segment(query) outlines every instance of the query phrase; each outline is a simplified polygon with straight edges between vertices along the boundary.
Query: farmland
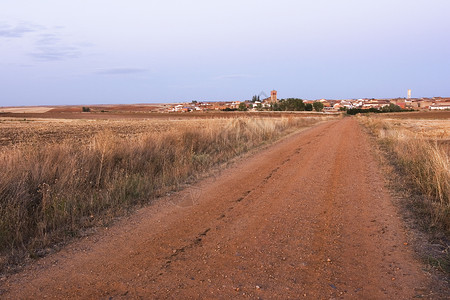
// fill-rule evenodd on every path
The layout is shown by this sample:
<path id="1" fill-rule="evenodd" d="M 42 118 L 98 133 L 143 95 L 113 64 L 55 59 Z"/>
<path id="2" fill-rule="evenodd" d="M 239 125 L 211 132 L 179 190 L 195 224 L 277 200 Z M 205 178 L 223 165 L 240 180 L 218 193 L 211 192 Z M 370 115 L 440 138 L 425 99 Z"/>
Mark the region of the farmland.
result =
<path id="1" fill-rule="evenodd" d="M 400 171 L 414 189 L 426 197 L 420 199 L 421 203 L 413 204 L 423 207 L 423 219 L 429 219 L 429 227 L 442 229 L 448 233 L 450 228 L 450 129 L 449 112 L 421 112 L 417 113 L 393 114 L 381 116 L 361 117 L 360 119 L 377 138 L 386 151 L 392 154 L 392 163 L 400 167 Z"/>
<path id="2" fill-rule="evenodd" d="M 0 168 L 3 172 L 0 182 L 0 211 L 2 215 L 0 223 L 2 262 L 3 266 L 27 256 L 33 257 L 41 255 L 41 249 L 63 241 L 72 236 L 77 236 L 80 230 L 99 224 L 106 224 L 117 215 L 122 215 L 134 206 L 149 203 L 154 198 L 181 187 L 185 182 L 194 180 L 212 168 L 261 145 L 270 143 L 299 129 L 311 126 L 330 117 L 306 117 L 302 115 L 290 115 L 274 114 L 269 117 L 262 115 L 233 117 L 229 115 L 206 114 L 193 117 L 184 115 L 170 115 L 142 118 L 128 118 L 127 114 L 116 114 L 111 118 L 97 118 L 91 114 L 87 119 L 67 118 L 55 119 L 53 114 L 44 118 L 31 118 L 22 114 L 0 118 Z"/>
<path id="3" fill-rule="evenodd" d="M 354 117 L 331 120 L 298 132 L 307 120 L 292 118 L 242 118 L 225 120 L 223 127 L 211 120 L 200 130 L 184 128 L 159 140 L 156 135 L 149 140 L 123 144 L 107 135 L 94 138 L 95 142 L 86 144 L 89 152 L 82 146 L 64 156 L 64 147 L 49 157 L 35 152 L 36 160 L 75 169 L 75 175 L 62 173 L 54 167 L 59 183 L 46 179 L 41 187 L 43 215 L 32 220 L 38 224 L 36 239 L 27 247 L 35 257 L 45 256 L 20 272 L 0 281 L 6 298 L 34 298 L 38 297 L 71 298 L 208 298 L 219 295 L 228 298 L 244 297 L 257 298 L 296 298 L 300 295 L 308 299 L 348 298 L 367 299 L 401 299 L 424 298 L 448 294 L 446 286 L 430 277 L 429 270 L 413 256 L 408 235 L 386 188 L 378 165 L 371 154 L 372 144 Z M 188 178 L 189 170 L 207 170 L 214 166 L 210 159 L 223 161 L 255 146 L 273 141 L 275 132 L 287 132 L 296 131 L 275 143 L 244 156 L 212 176 L 201 179 L 177 192 L 163 193 L 159 199 L 129 215 L 63 247 L 59 252 L 46 255 L 48 247 L 36 252 L 53 231 L 53 240 L 57 238 L 58 229 L 51 227 L 65 220 L 59 232 L 72 233 L 78 219 L 81 227 L 113 213 L 113 208 L 126 207 L 132 204 L 123 200 L 130 196 L 138 204 L 159 189 L 152 189 L 152 183 L 166 182 L 165 192 L 178 184 L 179 178 Z M 26 177 L 30 182 L 43 172 L 31 163 L 24 167 L 33 171 Z M 10 190 L 20 191 L 23 183 Z M 50 171 L 52 164 L 44 164 Z M 23 225 L 20 218 L 15 224 Z M 61 194 L 63 189 L 71 193 Z M 14 165 L 19 170 L 24 166 Z"/>

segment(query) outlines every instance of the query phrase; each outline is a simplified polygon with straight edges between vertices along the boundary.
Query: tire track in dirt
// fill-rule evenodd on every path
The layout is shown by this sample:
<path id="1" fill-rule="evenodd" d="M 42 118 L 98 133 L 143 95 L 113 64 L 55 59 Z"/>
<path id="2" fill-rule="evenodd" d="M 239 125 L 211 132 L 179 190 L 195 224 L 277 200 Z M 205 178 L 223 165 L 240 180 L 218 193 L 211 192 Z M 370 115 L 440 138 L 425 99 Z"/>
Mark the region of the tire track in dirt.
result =
<path id="1" fill-rule="evenodd" d="M 134 215 L 95 235 L 71 244 L 60 252 L 38 261 L 21 273 L 11 276 L 1 283 L 5 299 L 48 298 L 118 299 L 133 298 L 243 298 L 322 299 L 332 298 L 371 299 L 430 297 L 430 280 L 405 244 L 406 239 L 403 227 L 386 191 L 377 165 L 370 153 L 371 149 L 366 136 L 359 128 L 355 120 L 348 118 L 338 121 L 328 122 L 291 136 L 259 153 L 245 159 L 215 177 L 208 178 L 178 193 L 161 199 L 154 205 L 140 210 Z"/>

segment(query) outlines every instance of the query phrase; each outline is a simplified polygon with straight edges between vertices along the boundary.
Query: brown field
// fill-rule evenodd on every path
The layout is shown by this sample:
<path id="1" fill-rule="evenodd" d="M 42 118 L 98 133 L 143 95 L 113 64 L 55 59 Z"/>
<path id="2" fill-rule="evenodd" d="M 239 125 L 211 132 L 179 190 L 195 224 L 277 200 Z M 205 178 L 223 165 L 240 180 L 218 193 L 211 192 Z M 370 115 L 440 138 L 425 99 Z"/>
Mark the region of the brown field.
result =
<path id="1" fill-rule="evenodd" d="M 35 257 L 45 256 L 26 267 L 20 272 L 0 280 L 0 290 L 5 299 L 51 298 L 56 299 L 90 298 L 127 299 L 207 299 L 211 298 L 298 299 L 410 299 L 418 298 L 439 299 L 439 295 L 448 295 L 448 289 L 431 277 L 428 269 L 412 255 L 409 236 L 387 190 L 378 165 L 371 153 L 373 145 L 354 118 L 341 118 L 293 133 L 278 142 L 243 157 L 228 167 L 175 193 L 167 194 L 154 203 L 108 226 L 65 246 L 59 253 L 53 253 L 50 246 L 36 252 L 28 243 L 31 255 Z M 252 144 L 273 140 L 275 133 L 295 130 L 306 118 L 277 119 L 225 119 L 225 128 L 210 120 L 205 130 L 180 131 L 176 134 L 132 144 L 123 144 L 107 137 L 98 138 L 91 152 L 76 150 L 65 155 L 64 148 L 50 156 L 41 155 L 26 167 L 32 170 L 27 178 L 34 179 L 42 173 L 42 169 L 33 167 L 35 161 L 48 161 L 59 167 L 77 162 L 75 176 L 52 167 L 58 176 L 57 182 L 46 179 L 40 188 L 43 204 L 40 208 L 44 213 L 33 220 L 44 234 L 61 222 L 61 229 L 70 230 L 80 218 L 84 224 L 98 220 L 102 207 L 127 205 L 126 197 L 150 188 L 155 180 L 176 181 L 191 168 L 205 167 L 212 157 L 234 155 Z M 123 169 L 128 172 L 136 167 L 138 172 L 116 181 Z M 63 193 L 72 179 L 78 186 L 69 193 Z M 85 189 L 87 190 L 85 201 L 75 201 Z M 21 183 L 12 189 L 26 195 Z M 51 164 L 44 164 L 47 174 L 52 171 Z M 49 236 L 35 240 L 35 247 Z M 154 177 L 162 171 L 163 177 Z M 17 223 L 22 226 L 23 217 Z"/>
<path id="2" fill-rule="evenodd" d="M 224 124 L 229 119 L 234 119 L 239 117 L 250 118 L 254 117 L 261 118 L 276 118 L 276 119 L 293 117 L 297 118 L 324 117 L 323 113 L 253 112 L 217 112 L 195 113 L 147 113 L 139 112 L 133 113 L 121 111 L 114 113 L 82 113 L 80 107 L 76 107 L 77 112 L 69 113 L 65 107 L 62 112 L 49 111 L 45 113 L 0 113 L 0 151 L 9 146 L 20 147 L 29 144 L 47 144 L 56 143 L 66 140 L 71 140 L 80 144 L 84 144 L 95 135 L 104 131 L 112 132 L 119 137 L 135 137 L 141 134 L 176 130 L 182 128 L 188 128 L 193 129 L 203 127 L 213 118 L 216 124 Z M 114 109 L 125 108 L 121 106 Z"/>
<path id="3" fill-rule="evenodd" d="M 28 145 L 51 144 L 66 141 L 70 141 L 80 144 L 86 144 L 96 135 L 102 132 L 109 132 L 120 138 L 135 138 L 140 135 L 161 132 L 167 132 L 185 128 L 196 129 L 210 123 L 210 119 L 178 119 L 174 118 L 134 119 L 53 119 L 31 118 L 24 119 L 18 118 L 0 118 L 0 151 L 5 151 L 11 147 L 23 147 Z M 218 126 L 226 122 L 228 119 L 215 119 L 214 121 Z"/>
<path id="4" fill-rule="evenodd" d="M 302 114 L 270 114 L 270 118 L 262 114 L 229 114 L 214 113 L 196 114 L 150 114 L 151 118 L 128 118 L 128 114 L 115 114 L 113 118 L 97 118 L 92 114 L 76 114 L 47 113 L 31 115 L 45 115 L 46 118 L 30 118 L 16 113 L 17 118 L 7 117 L 0 118 L 0 168 L 3 172 L 0 180 L 0 268 L 25 255 L 35 256 L 36 251 L 77 234 L 81 230 L 96 224 L 103 224 L 115 216 L 123 214 L 137 204 L 144 204 L 169 191 L 177 189 L 187 181 L 194 180 L 212 168 L 261 145 L 271 143 L 285 135 L 333 117 L 323 115 L 305 118 Z M 72 116 L 67 118 L 56 119 L 51 116 Z M 86 119 L 71 117 L 89 115 Z"/>
<path id="5" fill-rule="evenodd" d="M 22 114 L 29 113 L 45 113 L 50 111 L 54 108 L 50 107 L 4 107 L 0 107 L 0 113 Z"/>
<path id="6" fill-rule="evenodd" d="M 450 118 L 450 111 L 416 111 L 414 112 L 390 113 L 388 118 L 405 119 L 444 119 L 449 120 Z"/>
<path id="7" fill-rule="evenodd" d="M 158 110 L 160 108 L 164 107 L 164 105 L 152 104 L 132 104 L 130 105 L 100 105 L 88 106 L 91 110 L 91 112 L 150 112 Z M 51 113 L 69 112 L 73 113 L 74 112 L 79 112 L 82 110 L 82 106 L 59 106 L 52 108 Z"/>
<path id="8" fill-rule="evenodd" d="M 24 113 L 0 112 L 0 118 L 8 118 L 25 119 L 32 118 L 55 119 L 139 119 L 161 119 L 165 120 L 198 119 L 226 118 L 247 117 L 275 117 L 275 118 L 292 116 L 299 117 L 324 116 L 324 113 L 308 112 L 227 112 L 216 111 L 204 112 L 174 113 L 143 112 L 141 111 L 121 111 L 95 112 L 95 111 L 87 113 L 81 112 L 81 108 L 77 108 L 77 111 L 57 111 L 51 110 L 44 113 Z"/>
<path id="9" fill-rule="evenodd" d="M 401 166 L 409 181 L 414 187 L 426 196 L 425 205 L 432 220 L 430 226 L 443 228 L 446 233 L 450 232 L 450 118 L 450 112 L 421 112 L 419 113 L 390 114 L 365 117 L 360 117 L 360 119 L 389 151 L 394 154 L 395 159 L 394 164 Z"/>
<path id="10" fill-rule="evenodd" d="M 424 298 L 448 294 L 445 284 L 431 277 L 428 269 L 412 255 L 410 241 L 372 153 L 373 144 L 354 118 L 339 118 L 323 115 L 307 118 L 305 114 L 235 114 L 212 113 L 196 116 L 192 114 L 166 114 L 151 118 L 129 118 L 122 114 L 109 118 L 63 119 L 41 118 L 4 118 L 0 124 L 0 135 L 4 143 L 0 152 L 0 216 L 0 296 L 13 299 L 44 298 L 209 298 L 215 295 L 231 298 L 243 296 L 253 298 L 297 298 L 301 296 L 313 299 L 343 298 L 374 299 L 396 298 L 401 299 Z M 385 121 L 377 118 L 367 127 L 388 129 Z M 14 275 L 10 268 L 25 261 L 30 262 Z M 397 123 L 415 127 L 407 120 L 393 119 Z M 445 214 L 435 218 L 442 221 Z"/>

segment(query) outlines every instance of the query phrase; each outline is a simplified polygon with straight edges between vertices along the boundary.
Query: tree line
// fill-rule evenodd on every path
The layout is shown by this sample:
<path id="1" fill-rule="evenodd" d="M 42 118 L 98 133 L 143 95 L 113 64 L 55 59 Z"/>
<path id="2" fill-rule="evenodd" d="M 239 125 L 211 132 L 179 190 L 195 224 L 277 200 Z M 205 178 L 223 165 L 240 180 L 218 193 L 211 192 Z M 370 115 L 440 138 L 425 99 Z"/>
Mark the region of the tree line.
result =
<path id="1" fill-rule="evenodd" d="M 347 109 L 347 114 L 351 115 L 355 115 L 359 113 L 381 113 L 396 112 L 400 112 L 415 111 L 411 109 L 403 109 L 399 106 L 392 103 L 381 108 L 376 108 L 372 107 L 368 109 L 356 108 Z"/>
<path id="2" fill-rule="evenodd" d="M 322 111 L 324 107 L 323 103 L 316 101 L 312 103 L 304 103 L 302 99 L 296 98 L 288 98 L 286 99 L 280 99 L 278 102 L 270 104 L 268 107 L 264 107 L 261 103 L 255 104 L 250 104 L 252 108 L 259 110 L 280 111 L 312 111 L 314 110 L 318 112 Z M 248 106 L 245 102 L 241 102 L 237 110 L 244 111 L 248 110 Z M 258 101 L 260 97 L 254 96 L 252 102 Z M 232 109 L 224 109 L 227 110 L 234 110 Z"/>

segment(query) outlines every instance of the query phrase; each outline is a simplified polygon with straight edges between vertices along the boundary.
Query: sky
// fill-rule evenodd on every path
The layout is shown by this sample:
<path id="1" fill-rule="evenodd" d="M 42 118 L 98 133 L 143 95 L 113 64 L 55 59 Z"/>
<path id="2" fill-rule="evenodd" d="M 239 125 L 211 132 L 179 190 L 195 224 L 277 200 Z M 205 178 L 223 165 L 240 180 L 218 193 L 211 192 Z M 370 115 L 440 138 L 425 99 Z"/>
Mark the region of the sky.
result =
<path id="1" fill-rule="evenodd" d="M 0 106 L 154 103 L 251 99 L 253 95 L 277 89 L 279 98 L 330 99 L 406 97 L 407 89 L 412 89 L 412 97 L 450 96 L 450 1 L 446 0 L 254 0 L 158 0 L 38 0 L 0 0 Z"/>

